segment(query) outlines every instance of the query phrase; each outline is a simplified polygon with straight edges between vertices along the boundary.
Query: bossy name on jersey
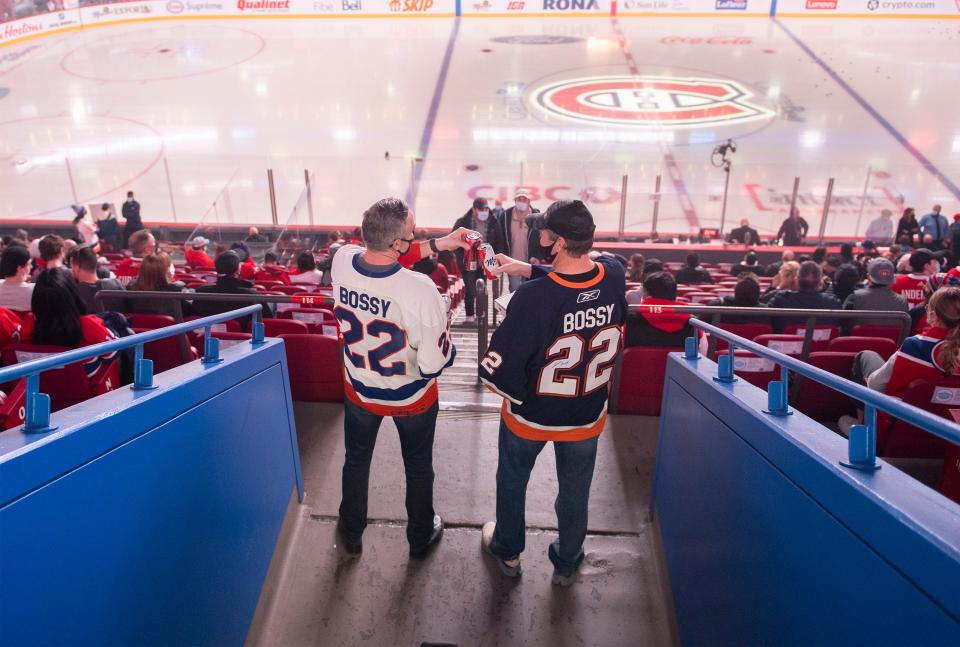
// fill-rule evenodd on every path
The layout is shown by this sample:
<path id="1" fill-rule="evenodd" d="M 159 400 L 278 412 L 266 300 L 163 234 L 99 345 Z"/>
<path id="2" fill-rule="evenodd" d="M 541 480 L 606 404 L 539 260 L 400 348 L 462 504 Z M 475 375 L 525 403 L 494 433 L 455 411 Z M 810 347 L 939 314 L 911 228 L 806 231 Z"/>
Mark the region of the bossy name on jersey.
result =
<path id="1" fill-rule="evenodd" d="M 610 323 L 612 319 L 614 304 L 604 306 L 594 307 L 567 313 L 563 317 L 563 330 L 564 334 L 588 328 L 601 327 Z"/>
<path id="2" fill-rule="evenodd" d="M 351 290 L 344 287 L 340 287 L 339 299 L 342 304 L 347 305 L 352 308 L 358 309 L 369 312 L 373 315 L 379 315 L 386 316 L 389 308 L 392 305 L 390 301 L 364 293 Z"/>

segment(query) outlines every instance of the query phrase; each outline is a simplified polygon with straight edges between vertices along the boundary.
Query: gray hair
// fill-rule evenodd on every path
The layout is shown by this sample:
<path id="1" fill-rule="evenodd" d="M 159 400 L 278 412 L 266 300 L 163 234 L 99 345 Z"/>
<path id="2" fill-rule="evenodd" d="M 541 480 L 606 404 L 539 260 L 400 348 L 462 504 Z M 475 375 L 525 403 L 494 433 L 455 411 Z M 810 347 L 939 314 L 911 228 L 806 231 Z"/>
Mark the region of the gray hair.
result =
<path id="1" fill-rule="evenodd" d="M 361 229 L 364 242 L 368 249 L 376 251 L 386 251 L 395 240 L 403 238 L 407 217 L 409 213 L 409 209 L 405 202 L 397 198 L 384 198 L 374 204 L 364 212 Z"/>

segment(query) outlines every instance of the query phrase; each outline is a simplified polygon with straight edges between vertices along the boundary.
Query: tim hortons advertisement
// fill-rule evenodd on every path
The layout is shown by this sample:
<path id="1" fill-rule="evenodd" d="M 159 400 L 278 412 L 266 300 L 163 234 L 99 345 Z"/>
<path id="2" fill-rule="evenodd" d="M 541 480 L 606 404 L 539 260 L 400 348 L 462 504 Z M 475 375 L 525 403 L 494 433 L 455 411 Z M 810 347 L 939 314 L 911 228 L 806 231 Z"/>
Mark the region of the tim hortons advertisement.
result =
<path id="1" fill-rule="evenodd" d="M 8 43 L 47 32 L 80 25 L 80 15 L 78 10 L 74 8 L 29 17 L 3 23 L 0 23 L 0 44 Z"/>
<path id="2" fill-rule="evenodd" d="M 778 15 L 791 15 L 796 14 L 830 16 L 839 14 L 864 16 L 893 15 L 960 16 L 960 2 L 956 0 L 779 0 L 777 10 Z"/>

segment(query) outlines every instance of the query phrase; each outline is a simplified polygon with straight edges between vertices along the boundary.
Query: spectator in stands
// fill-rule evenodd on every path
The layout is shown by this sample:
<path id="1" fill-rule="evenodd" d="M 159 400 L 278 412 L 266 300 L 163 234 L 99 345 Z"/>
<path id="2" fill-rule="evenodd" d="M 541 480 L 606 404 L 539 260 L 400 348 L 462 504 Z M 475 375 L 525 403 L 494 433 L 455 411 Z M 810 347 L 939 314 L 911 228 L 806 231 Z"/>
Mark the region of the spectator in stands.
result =
<path id="1" fill-rule="evenodd" d="M 790 212 L 790 216 L 783 221 L 777 233 L 776 237 L 785 246 L 795 246 L 803 244 L 804 239 L 808 233 L 809 225 L 800 215 L 798 207 L 793 207 Z"/>
<path id="2" fill-rule="evenodd" d="M 413 264 L 412 269 L 417 272 L 422 273 L 430 277 L 436 285 L 441 293 L 446 294 L 449 287 L 449 283 L 448 274 L 445 268 L 436 260 L 430 257 L 424 257 Z"/>
<path id="3" fill-rule="evenodd" d="M 312 253 L 307 251 L 299 253 L 297 260 L 298 273 L 289 278 L 293 284 L 308 285 L 320 285 L 323 277 L 323 272 L 317 269 L 316 262 Z"/>
<path id="4" fill-rule="evenodd" d="M 840 255 L 844 263 L 856 263 L 856 259 L 854 255 L 854 248 L 852 244 L 848 243 L 843 243 L 840 248 Z"/>
<path id="5" fill-rule="evenodd" d="M 121 246 L 119 240 L 120 228 L 111 204 L 105 202 L 101 205 L 101 209 L 97 224 L 99 235 L 105 250 L 114 252 L 119 251 Z"/>
<path id="6" fill-rule="evenodd" d="M 896 267 L 899 261 L 903 254 L 902 247 L 898 244 L 894 243 L 889 246 L 887 250 L 883 255 L 883 257 L 891 261 L 894 265 Z"/>
<path id="7" fill-rule="evenodd" d="M 631 255 L 627 269 L 627 282 L 642 282 L 643 278 L 643 268 L 645 260 L 643 254 L 635 253 Z"/>
<path id="8" fill-rule="evenodd" d="M 23 242 L 24 246 L 27 246 L 28 241 L 30 240 L 29 235 L 27 229 L 19 228 L 14 232 L 13 239 L 18 240 Z"/>
<path id="9" fill-rule="evenodd" d="M 746 245 L 754 245 L 760 243 L 760 238 L 757 230 L 751 227 L 748 219 L 744 218 L 740 220 L 740 227 L 734 229 L 730 232 L 729 239 L 731 243 L 740 243 Z"/>
<path id="10" fill-rule="evenodd" d="M 642 309 L 638 312 L 628 313 L 625 334 L 625 346 L 661 346 L 682 348 L 687 337 L 696 336 L 695 330 L 689 323 L 689 315 L 684 314 L 662 313 L 653 312 L 649 309 Z M 679 306 L 684 304 L 676 301 L 677 291 L 677 283 L 670 273 L 661 271 L 647 275 L 643 282 L 645 296 L 641 304 L 645 306 Z"/>
<path id="11" fill-rule="evenodd" d="M 63 238 L 57 235 L 47 235 L 40 239 L 38 249 L 39 249 L 41 265 L 43 269 L 59 269 L 63 267 L 65 256 L 65 242 Z"/>
<path id="12" fill-rule="evenodd" d="M 948 274 L 942 273 L 930 276 L 924 289 L 924 300 L 921 304 L 911 308 L 909 312 L 911 319 L 911 334 L 915 335 L 920 334 L 928 327 L 926 316 L 928 304 L 931 296 L 942 287 L 960 287 L 960 276 L 956 276 Z"/>
<path id="13" fill-rule="evenodd" d="M 245 238 L 245 242 L 250 243 L 265 243 L 269 242 L 268 238 L 264 235 L 260 233 L 256 226 L 249 227 L 247 237 Z"/>
<path id="14" fill-rule="evenodd" d="M 956 267 L 960 262 L 960 213 L 956 213 L 953 217 L 954 222 L 950 225 L 949 229 L 950 251 L 953 263 Z"/>
<path id="15" fill-rule="evenodd" d="M 899 350 L 886 361 L 874 351 L 863 351 L 857 354 L 853 368 L 853 380 L 872 389 L 897 398 L 912 381 L 920 379 L 935 380 L 960 373 L 960 287 L 942 287 L 931 296 L 928 305 L 927 318 L 930 328 L 919 335 L 908 337 Z M 848 436 L 850 427 L 858 422 L 856 418 L 845 416 L 838 421 L 841 432 Z"/>
<path id="16" fill-rule="evenodd" d="M 37 278 L 32 298 L 32 315 L 25 318 L 21 336 L 25 343 L 66 347 L 71 349 L 106 342 L 116 338 L 99 317 L 87 314 L 84 302 L 77 291 L 75 283 L 68 272 L 56 270 L 44 270 Z M 116 370 L 112 366 L 117 353 L 113 352 L 83 361 L 87 376 L 92 381 L 102 376 L 105 371 Z"/>
<path id="17" fill-rule="evenodd" d="M 490 217 L 490 211 L 488 202 L 486 198 L 475 198 L 471 208 L 465 214 L 455 221 L 452 232 L 462 228 L 478 231 L 482 234 L 485 241 L 491 245 L 497 253 L 502 253 L 506 247 L 500 223 Z M 475 315 L 476 281 L 482 274 L 479 269 L 468 271 L 464 263 L 464 250 L 458 248 L 455 253 L 465 284 L 465 321 L 473 324 L 476 320 Z"/>
<path id="18" fill-rule="evenodd" d="M 903 213 L 897 224 L 895 236 L 895 242 L 905 247 L 913 247 L 915 244 L 920 233 L 920 227 L 916 217 L 914 208 L 910 207 L 904 209 Z"/>
<path id="19" fill-rule="evenodd" d="M 905 298 L 890 289 L 895 279 L 895 268 L 889 260 L 881 258 L 870 259 L 867 266 L 868 282 L 866 287 L 856 290 L 845 299 L 842 306 L 844 310 L 885 311 L 899 311 L 906 312 L 910 309 Z"/>
<path id="20" fill-rule="evenodd" d="M 767 276 L 776 277 L 783 263 L 795 261 L 795 253 L 791 249 L 786 249 L 782 252 L 780 261 L 768 265 L 765 270 L 765 275 Z"/>
<path id="21" fill-rule="evenodd" d="M 230 244 L 230 249 L 236 252 L 241 260 L 240 277 L 245 280 L 253 281 L 257 271 L 257 267 L 252 257 L 252 251 L 245 241 L 238 241 Z"/>
<path id="22" fill-rule="evenodd" d="M 739 263 L 735 264 L 731 269 L 731 275 L 738 277 L 743 273 L 752 273 L 759 276 L 764 274 L 764 269 L 760 266 L 757 254 L 754 250 L 749 250 L 744 256 L 743 260 Z"/>
<path id="23" fill-rule="evenodd" d="M 77 291 L 83 301 L 88 313 L 96 313 L 105 310 L 116 310 L 116 307 L 98 307 L 94 298 L 100 290 L 123 290 L 123 287 L 118 280 L 110 278 L 99 278 L 97 274 L 98 264 L 98 257 L 90 247 L 78 247 L 72 251 L 69 257 L 70 268 L 77 285 Z"/>
<path id="24" fill-rule="evenodd" d="M 452 251 L 448 250 L 441 250 L 438 254 L 438 261 L 446 270 L 449 276 L 457 277 L 461 276 L 459 268 L 456 261 L 456 258 Z"/>
<path id="25" fill-rule="evenodd" d="M 215 264 L 213 260 L 206 251 L 206 247 L 210 244 L 211 240 L 199 235 L 193 238 L 185 247 L 184 258 L 187 265 L 194 269 L 215 269 Z"/>
<path id="26" fill-rule="evenodd" d="M 99 236 L 97 226 L 90 214 L 84 206 L 73 205 L 76 215 L 73 220 L 77 238 L 79 245 L 85 247 L 92 247 L 95 251 L 99 251 Z"/>
<path id="27" fill-rule="evenodd" d="M 819 265 L 812 261 L 806 261 L 800 265 L 797 277 L 798 288 L 794 290 L 780 290 L 767 302 L 770 308 L 789 308 L 835 310 L 840 309 L 841 303 L 831 294 L 823 292 L 823 278 L 822 271 Z M 795 323 L 804 323 L 805 319 L 780 319 L 778 328 Z"/>
<path id="28" fill-rule="evenodd" d="M 822 266 L 825 260 L 827 253 L 827 248 L 822 246 L 815 247 L 815 249 L 810 259 L 809 259 L 821 265 Z"/>
<path id="29" fill-rule="evenodd" d="M 932 250 L 940 250 L 944 248 L 948 238 L 949 224 L 946 217 L 941 213 L 942 207 L 938 204 L 934 204 L 930 213 L 926 214 L 920 219 L 919 224 L 920 231 L 924 244 L 928 245 Z"/>
<path id="30" fill-rule="evenodd" d="M 831 278 L 832 280 L 836 272 L 844 263 L 843 258 L 837 254 L 831 254 L 826 256 L 821 265 L 824 275 Z"/>
<path id="31" fill-rule="evenodd" d="M 157 250 L 156 240 L 150 231 L 145 229 L 140 229 L 131 235 L 128 241 L 129 247 L 133 255 L 120 261 L 115 268 L 115 274 L 120 284 L 126 286 L 138 276 L 141 263 L 145 257 L 154 254 Z"/>
<path id="32" fill-rule="evenodd" d="M 918 305 L 924 300 L 923 290 L 930 276 L 940 273 L 940 254 L 934 254 L 930 250 L 921 248 L 913 251 L 909 256 L 908 262 L 911 269 L 911 273 L 898 276 L 892 286 L 892 291 L 905 298 L 911 308 Z"/>
<path id="33" fill-rule="evenodd" d="M 24 247 L 17 245 L 12 245 L 5 248 L 0 256 L 0 307 L 21 311 L 30 311 L 31 302 L 34 285 L 27 282 L 30 274 L 31 257 L 28 250 Z"/>
<path id="34" fill-rule="evenodd" d="M 122 216 L 125 221 L 123 240 L 132 247 L 133 244 L 131 239 L 134 234 L 145 229 L 140 214 L 140 203 L 135 200 L 133 191 L 128 191 L 126 200 L 122 207 Z M 135 256 L 143 257 L 143 255 L 151 252 L 145 252 L 138 256 L 135 251 Z"/>
<path id="35" fill-rule="evenodd" d="M 894 230 L 892 218 L 893 214 L 889 209 L 882 209 L 879 217 L 870 222 L 864 235 L 865 240 L 872 241 L 879 245 L 890 245 L 894 240 Z"/>
<path id="36" fill-rule="evenodd" d="M 256 295 L 257 293 L 251 282 L 239 278 L 240 258 L 233 250 L 222 253 L 216 260 L 217 281 L 214 285 L 201 287 L 196 290 L 196 294 L 235 294 Z M 227 302 L 223 301 L 206 301 L 199 299 L 192 303 L 191 312 L 199 316 L 208 316 L 251 305 L 252 301 Z M 272 311 L 268 304 L 263 304 L 262 316 L 268 318 L 272 316 Z M 241 321 L 241 326 L 248 328 L 250 319 L 246 318 Z"/>
<path id="37" fill-rule="evenodd" d="M 539 248 L 539 232 L 536 239 L 531 240 L 531 225 L 534 217 L 539 211 L 531 205 L 530 192 L 521 188 L 516 191 L 514 197 L 514 205 L 502 212 L 497 221 L 500 229 L 499 235 L 504 248 L 504 253 L 511 257 L 521 260 L 528 260 L 531 255 L 529 250 Z M 522 281 L 522 276 L 507 276 L 511 291 L 517 290 Z"/>
<path id="38" fill-rule="evenodd" d="M 779 271 L 773 278 L 769 287 L 760 298 L 761 302 L 766 304 L 781 291 L 794 291 L 798 289 L 798 277 L 800 265 L 797 261 L 786 261 L 780 265 Z"/>
<path id="39" fill-rule="evenodd" d="M 713 306 L 736 307 L 746 307 L 751 308 L 762 307 L 766 304 L 760 303 L 760 294 L 761 290 L 758 278 L 753 272 L 744 272 L 738 275 L 738 281 L 734 288 L 734 295 L 724 297 L 711 301 L 707 305 Z M 729 323 L 743 323 L 756 321 L 756 318 L 724 315 L 723 321 Z"/>
<path id="40" fill-rule="evenodd" d="M 661 260 L 656 258 L 650 258 L 645 261 L 643 267 L 643 274 L 645 278 L 651 274 L 665 271 L 664 270 L 664 266 Z"/>
<path id="41" fill-rule="evenodd" d="M 700 266 L 698 253 L 688 253 L 686 257 L 685 265 L 676 272 L 676 282 L 680 284 L 690 284 L 713 283 L 712 278 L 707 270 Z"/>
<path id="42" fill-rule="evenodd" d="M 273 252 L 266 252 L 264 256 L 264 261 L 254 276 L 254 282 L 269 281 L 278 281 L 286 286 L 291 284 L 289 274 L 285 268 L 279 265 L 277 254 Z"/>
<path id="43" fill-rule="evenodd" d="M 132 292 L 183 292 L 183 286 L 171 282 L 173 274 L 172 260 L 169 255 L 163 252 L 157 252 L 144 258 L 140 264 L 138 276 L 129 284 L 127 289 Z M 168 315 L 175 318 L 177 307 L 174 301 L 169 299 L 152 299 L 132 299 L 128 301 L 127 311 L 135 313 Z M 187 302 L 180 302 L 181 314 L 186 315 L 189 309 Z"/>
<path id="44" fill-rule="evenodd" d="M 833 278 L 827 291 L 834 296 L 840 303 L 844 303 L 848 297 L 856 290 L 860 282 L 860 274 L 859 270 L 854 264 L 841 264 L 834 273 Z"/>

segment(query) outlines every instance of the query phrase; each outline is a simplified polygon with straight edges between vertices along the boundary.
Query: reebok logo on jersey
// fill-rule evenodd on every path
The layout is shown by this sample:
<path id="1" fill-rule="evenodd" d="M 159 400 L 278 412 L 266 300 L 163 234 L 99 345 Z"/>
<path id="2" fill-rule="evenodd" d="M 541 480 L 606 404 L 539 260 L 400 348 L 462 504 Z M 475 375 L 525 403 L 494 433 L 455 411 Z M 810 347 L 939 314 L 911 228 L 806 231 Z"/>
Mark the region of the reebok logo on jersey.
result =
<path id="1" fill-rule="evenodd" d="M 582 303 L 598 299 L 601 290 L 597 289 L 579 293 L 577 299 L 577 303 Z"/>

